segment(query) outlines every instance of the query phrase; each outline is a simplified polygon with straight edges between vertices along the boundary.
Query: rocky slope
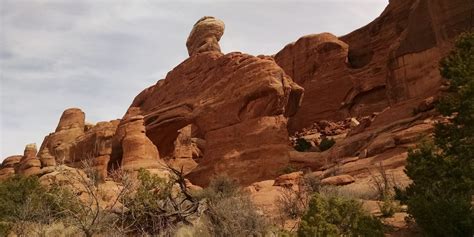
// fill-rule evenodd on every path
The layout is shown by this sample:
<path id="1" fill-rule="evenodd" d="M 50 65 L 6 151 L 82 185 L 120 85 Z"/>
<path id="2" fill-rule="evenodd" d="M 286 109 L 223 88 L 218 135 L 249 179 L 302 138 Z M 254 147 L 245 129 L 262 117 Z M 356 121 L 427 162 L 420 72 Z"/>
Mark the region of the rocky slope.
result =
<path id="1" fill-rule="evenodd" d="M 218 43 L 224 32 L 224 23 L 213 17 L 203 17 L 194 25 L 186 44 L 190 56 L 167 74 L 166 78 L 143 90 L 133 101 L 123 118 L 93 125 L 85 123 L 85 114 L 78 108 L 65 109 L 55 131 L 46 136 L 37 153 L 35 144 L 26 145 L 24 154 L 5 158 L 0 169 L 0 180 L 15 174 L 42 176 L 51 172 L 53 167 L 64 164 L 79 169 L 85 162 L 94 167 L 103 179 L 107 179 L 108 173 L 119 168 L 131 171 L 143 168 L 161 171 L 168 165 L 182 169 L 193 184 L 206 186 L 213 176 L 225 174 L 235 179 L 250 190 L 255 201 L 261 205 L 269 216 L 273 210 L 271 206 L 283 186 L 292 185 L 303 176 L 303 172 L 282 175 L 289 167 L 320 177 L 324 184 L 359 188 L 368 186 L 373 169 L 381 166 L 396 175 L 402 184 L 410 181 L 402 173 L 408 149 L 425 136 L 429 136 L 435 123 L 445 121 L 431 110 L 443 88 L 443 80 L 438 71 L 438 62 L 449 50 L 456 35 L 474 26 L 472 15 L 474 5 L 462 0 L 392 0 L 380 17 L 364 27 L 342 37 L 326 33 L 305 36 L 290 44 L 273 56 L 254 56 L 242 53 L 223 54 Z M 318 149 L 323 138 L 335 140 L 335 145 L 325 152 Z M 296 151 L 291 145 L 303 140 L 310 146 L 306 151 Z"/>

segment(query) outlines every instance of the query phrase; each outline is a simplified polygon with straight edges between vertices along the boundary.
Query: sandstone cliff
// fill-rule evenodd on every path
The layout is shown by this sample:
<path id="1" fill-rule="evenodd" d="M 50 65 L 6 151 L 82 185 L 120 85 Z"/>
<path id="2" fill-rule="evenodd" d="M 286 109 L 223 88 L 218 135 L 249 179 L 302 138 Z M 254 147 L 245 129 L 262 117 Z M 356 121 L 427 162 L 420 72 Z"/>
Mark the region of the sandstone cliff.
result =
<path id="1" fill-rule="evenodd" d="M 213 176 L 225 174 L 246 185 L 265 180 L 275 180 L 288 165 L 301 169 L 309 169 L 325 179 L 334 174 L 349 176 L 334 177 L 325 181 L 329 184 L 358 184 L 368 177 L 367 168 L 374 167 L 380 163 L 396 171 L 403 169 L 407 150 L 423 135 L 430 135 L 434 122 L 444 121 L 430 110 L 444 82 L 438 72 L 438 62 L 451 48 L 453 39 L 461 32 L 472 27 L 473 4 L 467 4 L 465 0 L 392 0 L 382 14 L 370 24 L 347 35 L 340 37 L 326 33 L 305 36 L 290 44 L 273 56 L 254 56 L 242 53 L 222 53 L 219 44 L 225 28 L 223 21 L 212 17 L 202 17 L 192 28 L 186 43 L 189 57 L 170 71 L 164 79 L 149 87 L 136 96 L 123 118 L 93 125 L 85 123 L 85 114 L 78 108 L 65 109 L 55 131 L 46 136 L 37 153 L 36 146 L 28 145 L 23 155 L 7 157 L 0 168 L 0 179 L 16 174 L 42 175 L 53 167 L 63 164 L 79 168 L 86 163 L 96 169 L 104 180 L 110 171 L 121 168 L 132 171 L 142 168 L 159 170 L 169 165 L 183 170 L 192 183 L 205 186 Z M 299 153 L 292 146 L 292 141 L 302 138 L 317 149 Z M 337 143 L 329 150 L 321 152 L 317 150 L 323 137 L 334 139 Z"/>

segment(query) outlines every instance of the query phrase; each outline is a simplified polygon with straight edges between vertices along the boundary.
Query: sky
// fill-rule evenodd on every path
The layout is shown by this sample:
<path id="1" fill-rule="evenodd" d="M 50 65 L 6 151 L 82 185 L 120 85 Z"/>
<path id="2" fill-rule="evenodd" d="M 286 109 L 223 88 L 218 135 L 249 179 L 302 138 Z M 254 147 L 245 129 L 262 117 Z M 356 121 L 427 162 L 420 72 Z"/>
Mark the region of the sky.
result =
<path id="1" fill-rule="evenodd" d="M 66 108 L 79 107 L 86 113 L 86 121 L 93 123 L 121 118 L 137 94 L 145 88 L 165 77 L 166 73 L 188 57 L 185 41 L 194 23 L 203 16 L 214 16 L 224 21 L 226 26 L 220 45 L 224 53 L 239 51 L 255 55 L 262 54 L 271 55 L 276 53 L 286 45 L 307 34 L 330 32 L 338 36 L 346 34 L 367 24 L 379 16 L 389 0 L 246 0 L 242 1 L 220 0 L 20 0 L 0 0 L 0 161 L 10 155 L 22 154 L 26 144 L 36 143 L 39 148 L 44 137 L 55 129 L 62 113 Z"/>

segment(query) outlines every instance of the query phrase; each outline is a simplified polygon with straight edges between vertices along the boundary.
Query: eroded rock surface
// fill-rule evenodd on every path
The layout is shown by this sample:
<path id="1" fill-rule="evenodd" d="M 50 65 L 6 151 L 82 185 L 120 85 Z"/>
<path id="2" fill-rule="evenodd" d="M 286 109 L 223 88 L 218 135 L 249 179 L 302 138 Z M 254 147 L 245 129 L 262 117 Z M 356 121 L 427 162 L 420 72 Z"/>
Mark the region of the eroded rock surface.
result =
<path id="1" fill-rule="evenodd" d="M 203 17 L 195 23 L 189 36 L 188 37 L 186 44 L 188 50 L 189 56 L 204 52 L 222 52 L 218 43 L 224 32 L 225 26 L 224 22 L 211 16 Z"/>
<path id="2" fill-rule="evenodd" d="M 419 1 L 408 0 L 406 1 L 391 1 L 380 17 L 366 26 L 339 38 L 327 33 L 305 36 L 287 46 L 275 55 L 275 60 L 291 78 L 305 89 L 305 98 L 299 111 L 289 122 L 289 128 L 291 133 L 310 126 L 313 122 L 324 119 L 338 121 L 348 117 L 366 116 L 403 101 L 415 98 L 424 98 L 438 94 L 442 81 L 438 68 L 439 60 L 447 54 L 455 37 L 472 26 L 472 13 L 474 5 L 462 0 Z"/>
<path id="3" fill-rule="evenodd" d="M 36 144 L 32 143 L 34 144 L 29 144 L 25 146 L 24 154 L 21 159 L 18 166 L 17 167 L 16 173 L 27 176 L 34 175 L 38 174 L 40 172 L 41 168 L 41 163 L 39 159 L 37 157 L 37 149 Z"/>

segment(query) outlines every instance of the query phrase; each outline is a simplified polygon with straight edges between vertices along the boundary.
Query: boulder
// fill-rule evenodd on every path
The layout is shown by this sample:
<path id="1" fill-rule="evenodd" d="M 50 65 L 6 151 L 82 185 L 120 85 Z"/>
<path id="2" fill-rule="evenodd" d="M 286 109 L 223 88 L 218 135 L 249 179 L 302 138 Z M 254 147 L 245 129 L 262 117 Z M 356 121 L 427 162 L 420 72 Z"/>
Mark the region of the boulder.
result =
<path id="1" fill-rule="evenodd" d="M 321 184 L 326 185 L 333 185 L 340 186 L 349 184 L 355 182 L 355 178 L 350 175 L 345 174 L 343 175 L 339 175 L 326 178 L 325 178 L 321 180 Z"/>
<path id="2" fill-rule="evenodd" d="M 276 178 L 273 185 L 275 186 L 290 187 L 294 187 L 298 186 L 299 183 L 303 176 L 303 172 L 301 171 L 297 171 L 299 172 L 295 172 L 287 174 L 282 175 Z"/>
<path id="3" fill-rule="evenodd" d="M 186 44 L 188 51 L 190 57 L 198 53 L 214 51 L 215 52 L 222 52 L 218 43 L 224 32 L 225 27 L 224 22 L 211 16 L 205 16 L 200 19 L 195 23 L 189 36 L 187 40 Z"/>

